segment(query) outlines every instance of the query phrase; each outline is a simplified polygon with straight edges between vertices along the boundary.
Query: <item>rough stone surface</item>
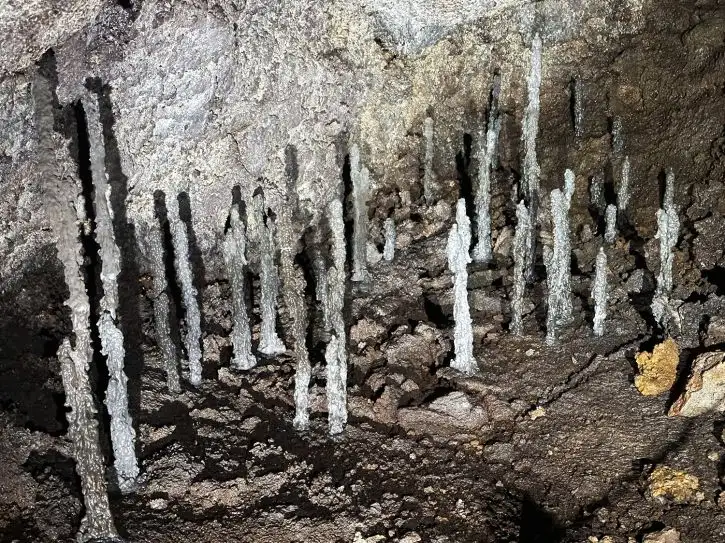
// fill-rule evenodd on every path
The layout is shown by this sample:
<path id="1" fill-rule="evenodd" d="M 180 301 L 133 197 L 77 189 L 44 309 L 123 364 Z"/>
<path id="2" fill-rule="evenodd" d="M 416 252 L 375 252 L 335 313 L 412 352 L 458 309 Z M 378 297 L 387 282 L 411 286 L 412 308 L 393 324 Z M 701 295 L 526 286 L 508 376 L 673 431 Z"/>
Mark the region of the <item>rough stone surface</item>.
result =
<path id="1" fill-rule="evenodd" d="M 643 539 L 643 543 L 680 543 L 681 540 L 679 532 L 673 528 L 669 528 L 652 533 L 646 534 Z"/>
<path id="2" fill-rule="evenodd" d="M 669 414 L 690 417 L 698 416 L 711 411 L 725 411 L 725 352 L 712 352 L 700 355 L 695 360 L 684 392 L 671 407 Z"/>

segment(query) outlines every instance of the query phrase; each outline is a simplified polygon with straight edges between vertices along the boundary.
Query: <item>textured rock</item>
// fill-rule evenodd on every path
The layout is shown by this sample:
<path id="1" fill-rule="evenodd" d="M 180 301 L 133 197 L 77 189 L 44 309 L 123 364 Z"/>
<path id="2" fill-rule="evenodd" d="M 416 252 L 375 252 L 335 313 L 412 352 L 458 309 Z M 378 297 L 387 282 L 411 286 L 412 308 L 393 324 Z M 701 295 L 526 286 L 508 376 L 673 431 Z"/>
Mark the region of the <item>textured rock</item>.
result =
<path id="1" fill-rule="evenodd" d="M 670 416 L 677 415 L 691 417 L 699 416 L 710 411 L 725 411 L 725 352 L 719 351 L 699 355 L 695 360 L 684 392 L 672 406 L 669 412 Z"/>
<path id="2" fill-rule="evenodd" d="M 645 535 L 641 543 L 680 543 L 681 540 L 679 532 L 673 528 L 668 528 L 666 529 L 651 533 Z"/>
<path id="3" fill-rule="evenodd" d="M 10 0 L 0 7 L 0 35 L 4 37 L 2 50 L 0 54 L 0 77 L 12 72 L 22 71 L 38 59 L 45 50 L 62 43 L 72 35 L 93 21 L 104 3 L 102 0 Z"/>
<path id="4" fill-rule="evenodd" d="M 399 423 L 404 428 L 420 434 L 430 433 L 431 429 L 435 427 L 435 434 L 463 439 L 467 436 L 481 436 L 489 427 L 491 420 L 484 407 L 474 403 L 468 395 L 462 392 L 453 392 L 435 400 L 424 408 L 400 409 L 399 414 Z"/>

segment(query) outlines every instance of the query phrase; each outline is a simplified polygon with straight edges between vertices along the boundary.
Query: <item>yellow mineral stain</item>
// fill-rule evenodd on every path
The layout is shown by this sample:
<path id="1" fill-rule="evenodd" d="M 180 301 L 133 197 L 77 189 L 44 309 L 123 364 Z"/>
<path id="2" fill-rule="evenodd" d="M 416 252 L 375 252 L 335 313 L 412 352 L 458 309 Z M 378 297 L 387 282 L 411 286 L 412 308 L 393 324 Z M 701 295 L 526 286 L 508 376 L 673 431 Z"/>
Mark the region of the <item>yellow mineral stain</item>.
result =
<path id="1" fill-rule="evenodd" d="M 679 349 L 674 339 L 668 338 L 665 341 L 655 346 L 652 353 L 646 352 L 638 353 L 636 357 L 639 373 L 635 378 L 635 385 L 641 394 L 648 396 L 655 396 L 669 391 L 675 381 L 679 359 Z"/>
<path id="2" fill-rule="evenodd" d="M 698 492 L 700 479 L 683 471 L 676 470 L 667 466 L 658 466 L 650 475 L 648 480 L 649 492 L 652 497 L 660 499 L 668 499 L 680 503 L 699 501 L 701 496 Z"/>

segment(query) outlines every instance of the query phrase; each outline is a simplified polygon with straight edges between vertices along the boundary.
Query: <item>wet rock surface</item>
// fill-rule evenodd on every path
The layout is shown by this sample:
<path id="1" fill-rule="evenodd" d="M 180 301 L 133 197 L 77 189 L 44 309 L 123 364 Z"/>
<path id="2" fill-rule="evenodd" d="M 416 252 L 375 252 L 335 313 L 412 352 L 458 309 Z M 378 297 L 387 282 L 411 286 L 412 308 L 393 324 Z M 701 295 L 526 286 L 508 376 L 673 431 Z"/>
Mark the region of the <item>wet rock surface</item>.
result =
<path id="1" fill-rule="evenodd" d="M 48 47 L 55 47 L 59 130 L 72 135 L 76 124 L 72 104 L 86 77 L 101 78 L 109 178 L 123 263 L 121 325 L 128 339 L 127 371 L 142 475 L 137 492 L 122 496 L 112 485 L 111 508 L 120 534 L 129 541 L 520 541 L 722 541 L 725 537 L 725 420 L 717 408 L 696 409 L 696 417 L 667 417 L 670 409 L 686 410 L 716 367 L 697 357 L 725 346 L 725 257 L 722 240 L 725 162 L 723 73 L 725 13 L 720 2 L 567 2 L 571 15 L 558 2 L 542 2 L 533 10 L 508 2 L 479 21 L 464 21 L 434 2 L 440 24 L 431 35 L 407 34 L 384 1 L 369 19 L 345 1 L 305 12 L 305 3 L 283 3 L 269 13 L 230 2 L 146 2 L 69 2 L 54 18 L 46 11 L 35 21 L 42 37 L 37 43 L 18 30 L 0 58 L 0 179 L 2 183 L 0 256 L 0 541 L 73 541 L 84 512 L 68 440 L 56 349 L 70 329 L 62 277 L 44 204 L 29 91 L 35 62 Z M 300 157 L 302 208 L 314 216 L 343 176 L 345 151 L 334 147 L 351 134 L 374 178 L 369 206 L 371 254 L 383 249 L 383 220 L 395 217 L 397 237 L 393 261 L 370 259 L 370 281 L 347 289 L 349 424 L 341 437 L 327 436 L 324 349 L 329 334 L 311 289 L 304 294 L 310 311 L 311 429 L 300 434 L 292 428 L 294 361 L 289 352 L 242 373 L 231 369 L 231 297 L 220 248 L 235 175 L 250 193 L 261 175 L 271 199 L 280 198 L 284 149 L 292 133 Z M 538 145 L 544 191 L 561 185 L 565 165 L 578 173 L 571 209 L 573 320 L 555 346 L 545 346 L 546 288 L 540 256 L 534 283 L 527 290 L 523 338 L 509 334 L 514 205 L 511 193 L 519 174 L 528 44 L 527 18 L 540 21 L 544 42 L 541 128 Z M 203 379 L 201 387 L 168 393 L 155 334 L 145 255 L 139 251 L 158 190 L 189 192 L 192 264 L 202 312 Z M 478 373 L 465 378 L 448 368 L 453 354 L 453 294 L 444 250 L 456 200 L 478 167 L 470 145 L 482 126 L 492 73 L 499 69 L 505 82 L 500 156 L 493 174 L 492 214 L 493 262 L 469 266 L 469 296 Z M 653 321 L 650 307 L 660 263 L 655 214 L 660 204 L 660 173 L 670 166 L 678 173 L 675 198 L 683 228 L 674 255 L 674 340 L 682 352 L 661 395 L 643 396 L 635 387 L 637 352 L 650 351 L 666 337 Z M 616 117 L 624 128 L 624 150 L 632 161 L 632 198 L 608 252 L 610 293 L 606 333 L 599 339 L 591 335 L 593 269 L 603 235 L 604 213 L 589 197 L 591 177 L 602 175 L 608 199 L 617 180 L 611 125 Z M 431 107 L 435 115 L 435 174 L 438 202 L 427 207 L 421 200 L 422 124 Z M 104 449 L 112 482 L 103 357 L 96 356 L 93 377 Z M 570 84 L 574 77 L 584 80 L 584 121 L 579 137 L 572 130 Z M 278 328 L 286 345 L 291 345 L 290 317 L 282 299 Z M 252 342 L 260 341 L 258 303 L 253 303 Z M 18 25 L 1 9 L 0 28 Z M 702 378 L 701 388 L 687 385 L 689 375 Z M 179 354 L 184 327 L 174 326 Z M 406 6 L 418 21 L 417 1 Z"/>

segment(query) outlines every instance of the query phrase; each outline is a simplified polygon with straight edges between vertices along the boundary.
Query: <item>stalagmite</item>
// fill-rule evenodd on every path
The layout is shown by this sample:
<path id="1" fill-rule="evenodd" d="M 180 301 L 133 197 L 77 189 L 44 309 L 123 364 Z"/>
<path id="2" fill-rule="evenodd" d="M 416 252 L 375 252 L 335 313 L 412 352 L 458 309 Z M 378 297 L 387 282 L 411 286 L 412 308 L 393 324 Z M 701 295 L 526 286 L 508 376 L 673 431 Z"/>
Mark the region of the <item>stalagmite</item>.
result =
<path id="1" fill-rule="evenodd" d="M 311 375 L 311 367 L 306 343 L 308 324 L 307 306 L 305 296 L 306 282 L 302 271 L 295 261 L 300 233 L 295 231 L 293 223 L 293 217 L 297 210 L 296 200 L 288 196 L 287 203 L 280 209 L 279 220 L 279 230 L 282 291 L 284 299 L 291 321 L 291 327 L 296 363 L 294 398 L 295 404 L 295 415 L 293 423 L 294 428 L 301 431 L 307 429 L 309 425 L 309 386 Z"/>
<path id="2" fill-rule="evenodd" d="M 182 297 L 182 303 L 185 311 L 186 329 L 185 345 L 189 364 L 189 380 L 192 385 L 197 386 L 201 383 L 202 366 L 201 361 L 201 320 L 196 288 L 194 286 L 189 254 L 189 244 L 186 224 L 180 219 L 178 199 L 173 195 L 166 199 L 168 218 L 174 250 L 174 264 Z"/>
<path id="3" fill-rule="evenodd" d="M 626 211 L 630 198 L 630 161 L 628 156 L 625 156 L 622 166 L 620 186 L 618 192 L 617 202 L 619 211 L 623 212 Z"/>
<path id="4" fill-rule="evenodd" d="M 88 94 L 81 100 L 86 114 L 90 148 L 91 170 L 94 189 L 95 223 L 95 235 L 99 248 L 103 294 L 100 303 L 100 313 L 98 321 L 98 329 L 103 353 L 106 357 L 109 376 L 105 401 L 110 418 L 110 430 L 114 459 L 114 466 L 120 490 L 125 493 L 134 489 L 139 472 L 135 449 L 135 432 L 128 406 L 127 377 L 124 371 L 125 352 L 123 335 L 117 323 L 118 293 L 117 279 L 121 269 L 121 255 L 115 239 L 110 202 L 110 186 L 107 181 L 105 166 L 105 150 L 97 99 Z"/>
<path id="5" fill-rule="evenodd" d="M 605 322 L 607 315 L 608 287 L 607 274 L 607 257 L 603 247 L 600 247 L 596 260 L 595 275 L 592 290 L 592 297 L 595 303 L 593 325 L 593 331 L 595 336 L 599 337 L 603 336 L 605 327 Z"/>
<path id="6" fill-rule="evenodd" d="M 425 202 L 432 205 L 435 190 L 434 185 L 435 178 L 433 168 L 434 144 L 433 140 L 434 126 L 433 119 L 428 115 L 424 121 L 423 133 L 425 145 L 424 166 L 423 189 Z"/>
<path id="7" fill-rule="evenodd" d="M 352 186 L 353 211 L 354 215 L 353 226 L 353 238 L 352 249 L 353 267 L 352 282 L 361 282 L 370 280 L 367 265 L 368 210 L 367 203 L 369 196 L 369 172 L 366 167 L 360 165 L 359 147 L 353 144 L 350 154 L 350 167 Z"/>
<path id="8" fill-rule="evenodd" d="M 261 299 L 260 308 L 262 323 L 261 321 L 260 341 L 258 350 L 269 357 L 284 353 L 286 349 L 284 344 L 278 336 L 276 330 L 277 307 L 278 301 L 279 280 L 277 267 L 275 261 L 276 246 L 275 237 L 275 221 L 270 213 L 261 225 L 260 240 L 260 269 Z"/>
<path id="9" fill-rule="evenodd" d="M 616 240 L 617 232 L 617 227 L 616 223 L 617 217 L 617 206 L 613 204 L 609 204 L 606 208 L 605 215 L 605 228 L 604 239 L 608 244 L 612 244 Z"/>
<path id="10" fill-rule="evenodd" d="M 158 346 L 160 350 L 168 388 L 173 393 L 181 392 L 177 353 L 171 334 L 170 303 L 166 274 L 163 233 L 158 223 L 150 226 L 148 233 L 148 256 L 150 261 L 152 281 L 152 288 L 150 293 L 154 315 L 154 324 Z"/>
<path id="11" fill-rule="evenodd" d="M 473 335 L 468 298 L 467 282 L 468 278 L 467 266 L 471 261 L 469 254 L 471 240 L 470 221 L 466 213 L 465 199 L 460 198 L 457 204 L 456 222 L 450 231 L 447 244 L 447 254 L 449 268 L 453 274 L 454 294 L 454 340 L 455 358 L 451 363 L 451 367 L 469 376 L 477 370 L 477 363 L 473 355 Z"/>
<path id="12" fill-rule="evenodd" d="M 523 335 L 523 319 L 524 299 L 526 284 L 525 268 L 527 248 L 527 242 L 531 226 L 529 222 L 530 215 L 523 200 L 521 200 L 516 209 L 517 223 L 514 236 L 513 247 L 514 270 L 513 289 L 511 300 L 511 309 L 512 317 L 510 325 L 510 331 L 516 335 Z"/>
<path id="13" fill-rule="evenodd" d="M 76 213 L 73 204 L 78 209 L 83 206 L 83 198 L 78 196 L 78 184 L 64 168 L 55 158 L 59 153 L 59 146 L 66 142 L 55 142 L 53 93 L 49 81 L 37 74 L 32 86 L 38 142 L 39 167 L 41 171 L 40 179 L 44 180 L 47 211 L 55 236 L 58 257 L 63 266 L 65 281 L 70 295 L 65 304 L 69 307 L 74 338 L 72 347 L 68 337 L 64 339 L 57 353 L 60 364 L 63 384 L 66 395 L 67 417 L 73 453 L 84 499 L 85 509 L 78 540 L 83 542 L 98 539 L 111 539 L 117 536 L 109 505 L 104 462 L 100 447 L 96 410 L 88 374 L 93 355 L 90 328 L 90 306 L 84 282 L 81 265 L 83 259 Z"/>
<path id="14" fill-rule="evenodd" d="M 571 292 L 571 250 L 569 226 L 569 212 L 573 190 L 574 173 L 568 169 L 565 174 L 565 192 L 555 188 L 551 193 L 551 211 L 553 227 L 553 250 L 546 262 L 548 291 L 548 306 L 546 343 L 551 345 L 556 341 L 559 330 L 571 320 L 572 309 Z"/>
<path id="15" fill-rule="evenodd" d="M 247 264 L 246 255 L 246 241 L 245 228 L 239 214 L 238 206 L 234 204 L 231 210 L 229 228 L 223 244 L 224 256 L 232 292 L 232 318 L 233 326 L 231 336 L 233 348 L 233 358 L 230 365 L 235 369 L 248 371 L 258 363 L 252 352 L 250 323 L 246 303 L 245 289 L 246 283 L 245 273 Z"/>
<path id="16" fill-rule="evenodd" d="M 658 210 L 657 214 L 658 230 L 656 236 L 660 241 L 660 268 L 657 278 L 657 284 L 651 307 L 654 317 L 661 327 L 665 328 L 667 323 L 667 314 L 671 311 L 670 307 L 669 298 L 673 285 L 672 269 L 674 258 L 673 250 L 678 240 L 680 223 L 674 203 L 674 174 L 672 170 L 668 170 L 666 177 L 666 186 L 662 209 Z"/>
<path id="17" fill-rule="evenodd" d="M 538 222 L 538 208 L 540 168 L 538 162 L 536 148 L 540 110 L 540 90 L 542 74 L 542 41 L 537 33 L 533 39 L 532 43 L 530 71 L 527 79 L 528 95 L 528 103 L 524 113 L 522 135 L 524 147 L 524 156 L 522 186 L 528 209 L 530 215 L 527 242 L 526 275 L 527 281 L 533 281 L 536 250 L 536 230 Z"/>
<path id="18" fill-rule="evenodd" d="M 383 226 L 385 244 L 384 242 L 383 257 L 385 261 L 392 261 L 394 257 L 396 237 L 396 226 L 393 217 L 387 217 Z"/>
<path id="19" fill-rule="evenodd" d="M 344 318 L 345 282 L 345 264 L 346 258 L 343 215 L 342 203 L 336 198 L 328 206 L 328 220 L 331 233 L 331 242 L 332 264 L 328 272 L 328 309 L 333 333 L 326 350 L 328 415 L 329 433 L 333 435 L 342 432 L 347 421 L 346 390 L 347 370 L 346 334 Z"/>
<path id="20" fill-rule="evenodd" d="M 477 243 L 473 251 L 473 261 L 480 263 L 485 263 L 491 260 L 492 256 L 491 223 L 490 207 L 491 201 L 491 172 L 496 153 L 498 136 L 500 129 L 500 120 L 498 112 L 498 91 L 500 83 L 497 79 L 493 89 L 485 141 L 481 138 L 478 155 L 479 161 L 478 186 L 475 199 L 476 217 Z"/>

